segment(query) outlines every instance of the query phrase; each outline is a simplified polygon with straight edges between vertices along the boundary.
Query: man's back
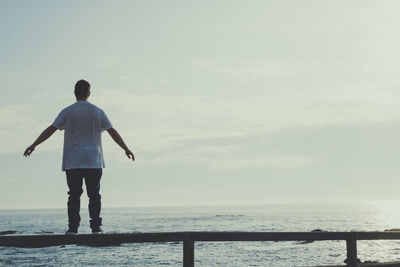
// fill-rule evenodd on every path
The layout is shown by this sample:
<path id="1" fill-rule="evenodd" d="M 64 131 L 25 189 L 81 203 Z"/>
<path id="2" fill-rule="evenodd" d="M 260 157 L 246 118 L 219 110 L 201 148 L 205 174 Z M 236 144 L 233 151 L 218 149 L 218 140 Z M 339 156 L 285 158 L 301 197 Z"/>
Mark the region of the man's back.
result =
<path id="1" fill-rule="evenodd" d="M 87 101 L 90 95 L 90 84 L 84 80 L 79 80 L 75 85 L 74 92 L 77 102 L 69 106 L 61 111 L 53 123 L 43 131 L 35 141 L 24 152 L 24 156 L 30 156 L 37 146 L 49 138 L 57 129 L 64 130 L 64 142 L 62 170 L 66 172 L 67 182 L 69 190 L 68 205 L 68 223 L 69 228 L 66 234 L 73 235 L 77 235 L 80 222 L 80 197 L 83 192 L 82 187 L 84 179 L 85 181 L 89 202 L 90 226 L 93 234 L 99 234 L 103 233 L 101 228 L 102 220 L 100 216 L 101 206 L 100 181 L 104 164 L 101 141 L 101 134 L 105 129 L 109 133 L 113 140 L 124 150 L 127 157 L 135 161 L 134 154 L 126 145 L 120 135 L 112 126 L 103 110 L 92 104 Z"/>
<path id="2" fill-rule="evenodd" d="M 106 130 L 112 127 L 112 126 L 104 111 L 87 101 L 78 101 L 62 110 L 52 125 L 61 130 L 65 130 L 64 137 L 63 163 L 62 170 L 78 168 L 100 168 L 104 167 L 104 161 L 101 142 L 101 133 Z"/>

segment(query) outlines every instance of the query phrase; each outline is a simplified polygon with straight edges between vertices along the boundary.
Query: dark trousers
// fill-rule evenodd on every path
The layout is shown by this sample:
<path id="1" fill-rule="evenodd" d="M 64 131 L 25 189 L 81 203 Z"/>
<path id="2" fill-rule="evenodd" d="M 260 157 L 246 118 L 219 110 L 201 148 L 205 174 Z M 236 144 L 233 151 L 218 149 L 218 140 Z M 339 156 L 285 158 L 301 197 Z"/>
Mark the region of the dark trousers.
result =
<path id="1" fill-rule="evenodd" d="M 101 195 L 99 194 L 100 186 L 100 181 L 102 174 L 102 169 L 89 169 L 84 168 L 80 169 L 74 169 L 66 170 L 67 183 L 69 188 L 68 209 L 69 228 L 78 228 L 81 220 L 79 213 L 80 213 L 80 198 L 83 192 L 82 187 L 83 183 L 83 179 L 85 179 L 86 188 L 89 199 L 89 204 L 90 226 L 93 229 L 100 226 L 102 221 L 100 216 L 101 206 Z"/>

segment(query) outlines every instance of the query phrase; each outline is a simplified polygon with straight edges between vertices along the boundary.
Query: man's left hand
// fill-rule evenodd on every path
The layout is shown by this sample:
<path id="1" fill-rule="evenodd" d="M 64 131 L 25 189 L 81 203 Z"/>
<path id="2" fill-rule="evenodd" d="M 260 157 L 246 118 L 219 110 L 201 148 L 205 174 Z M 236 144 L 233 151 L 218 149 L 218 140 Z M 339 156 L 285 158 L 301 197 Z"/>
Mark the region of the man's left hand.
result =
<path id="1" fill-rule="evenodd" d="M 30 156 L 31 153 L 35 150 L 35 146 L 31 146 L 33 145 L 30 146 L 25 150 L 23 155 L 26 156 L 24 157 Z"/>

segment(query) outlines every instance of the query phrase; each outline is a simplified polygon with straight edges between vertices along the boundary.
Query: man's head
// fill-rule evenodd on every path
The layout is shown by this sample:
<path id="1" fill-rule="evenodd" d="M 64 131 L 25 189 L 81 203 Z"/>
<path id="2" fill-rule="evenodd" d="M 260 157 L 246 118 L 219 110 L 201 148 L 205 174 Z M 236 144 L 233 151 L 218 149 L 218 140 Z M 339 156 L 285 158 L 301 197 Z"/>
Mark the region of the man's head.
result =
<path id="1" fill-rule="evenodd" d="M 83 80 L 79 80 L 75 85 L 75 88 L 74 92 L 77 99 L 86 99 L 89 97 L 90 93 L 90 85 L 87 81 Z"/>

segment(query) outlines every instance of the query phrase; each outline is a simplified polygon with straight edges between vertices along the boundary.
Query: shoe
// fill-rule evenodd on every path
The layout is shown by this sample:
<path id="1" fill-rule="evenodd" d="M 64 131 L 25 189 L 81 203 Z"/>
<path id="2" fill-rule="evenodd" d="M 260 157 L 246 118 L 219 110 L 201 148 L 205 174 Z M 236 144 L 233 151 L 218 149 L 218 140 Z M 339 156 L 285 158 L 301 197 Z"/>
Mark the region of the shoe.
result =
<path id="1" fill-rule="evenodd" d="M 64 234 L 69 235 L 77 235 L 78 231 L 76 228 L 69 228 L 67 232 Z"/>
<path id="2" fill-rule="evenodd" d="M 103 234 L 103 231 L 100 226 L 98 227 L 96 227 L 92 228 L 92 234 Z"/>

